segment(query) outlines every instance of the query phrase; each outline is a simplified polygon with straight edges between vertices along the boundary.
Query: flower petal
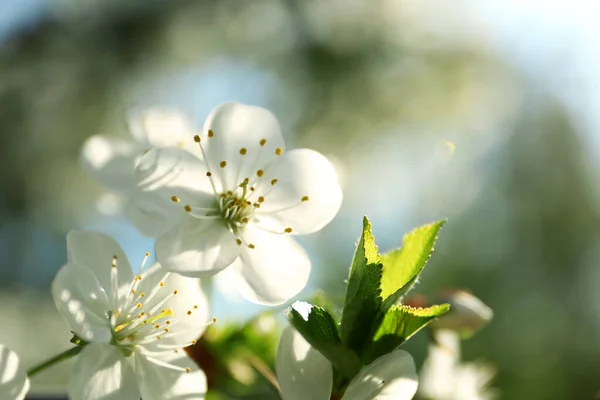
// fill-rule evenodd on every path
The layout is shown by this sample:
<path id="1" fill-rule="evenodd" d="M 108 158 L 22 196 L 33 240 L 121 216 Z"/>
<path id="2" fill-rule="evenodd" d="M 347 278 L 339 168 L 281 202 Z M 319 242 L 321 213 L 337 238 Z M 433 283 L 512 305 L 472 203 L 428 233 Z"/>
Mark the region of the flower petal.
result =
<path id="1" fill-rule="evenodd" d="M 419 394 L 427 398 L 453 398 L 455 394 L 459 361 L 460 357 L 460 339 L 458 334 L 452 331 L 446 330 L 437 330 L 434 334 L 434 343 L 429 345 L 427 357 L 422 366 L 420 372 Z"/>
<path id="2" fill-rule="evenodd" d="M 136 217 L 131 221 L 147 234 L 152 230 L 152 236 L 158 236 L 173 227 L 181 217 L 185 215 L 184 206 L 189 205 L 219 210 L 218 203 L 211 186 L 210 179 L 206 175 L 206 170 L 203 161 L 186 151 L 174 148 L 153 149 L 142 157 L 135 170 L 135 187 L 131 194 L 133 202 L 138 210 L 130 214 Z M 174 196 L 178 198 L 179 204 L 173 201 Z M 144 222 L 144 216 L 148 216 L 148 220 Z"/>
<path id="3" fill-rule="evenodd" d="M 286 228 L 292 228 L 291 234 L 306 234 L 318 231 L 330 222 L 338 212 L 342 201 L 342 191 L 338 183 L 336 173 L 332 164 L 322 155 L 315 151 L 307 149 L 295 149 L 284 154 L 266 170 L 260 185 L 256 191 L 264 197 L 264 201 L 255 213 L 260 225 L 269 230 L 283 233 Z M 274 178 L 278 183 L 272 185 Z"/>
<path id="4" fill-rule="evenodd" d="M 199 150 L 198 146 L 194 143 L 193 138 L 195 131 L 193 124 L 188 115 L 176 109 L 164 108 L 160 108 L 156 107 L 132 113 L 128 121 L 130 133 L 140 144 L 148 144 L 151 148 L 168 147 L 174 147 L 190 149 L 194 151 Z"/>
<path id="5" fill-rule="evenodd" d="M 282 398 L 286 400 L 330 400 L 333 383 L 332 365 L 319 351 L 315 349 L 292 327 L 288 326 L 283 331 L 279 343 L 277 352 L 276 367 L 277 378 L 281 389 Z"/>
<path id="6" fill-rule="evenodd" d="M 190 372 L 183 372 L 172 370 L 156 364 L 141 356 L 136 356 L 136 368 L 139 372 L 138 379 L 141 395 L 144 400 L 181 400 L 186 399 L 201 400 L 205 398 L 207 387 L 206 377 L 203 371 L 183 352 L 176 354 L 171 352 L 165 354 L 165 356 L 156 357 L 159 361 L 164 362 L 183 368 L 189 368 Z"/>
<path id="7" fill-rule="evenodd" d="M 68 391 L 70 400 L 109 400 L 140 399 L 140 394 L 137 385 L 133 369 L 119 349 L 111 345 L 93 343 L 86 346 L 78 356 L 69 380 Z"/>
<path id="8" fill-rule="evenodd" d="M 137 290 L 146 294 L 146 298 L 140 299 L 145 310 L 149 310 L 162 301 L 177 290 L 177 294 L 172 296 L 159 307 L 172 310 L 176 323 L 169 327 L 170 332 L 161 336 L 161 340 L 144 345 L 148 348 L 160 345 L 179 345 L 184 347 L 202 335 L 208 323 L 213 319 L 209 317 L 210 309 L 207 294 L 202 290 L 199 280 L 195 278 L 188 278 L 175 273 L 169 273 L 156 262 L 146 270 Z M 148 295 L 153 292 L 157 292 L 151 299 Z"/>
<path id="9" fill-rule="evenodd" d="M 83 145 L 80 158 L 80 162 L 84 170 L 103 185 L 111 189 L 118 191 L 127 191 L 131 189 L 134 181 L 133 177 L 136 162 L 141 156 L 146 149 L 142 146 L 130 140 L 114 136 L 95 135 L 89 138 Z"/>
<path id="10" fill-rule="evenodd" d="M 359 372 L 359 373 L 350 383 L 342 399 L 343 400 L 411 400 L 417 391 L 418 383 L 415 365 L 411 355 L 402 350 L 396 350 L 379 358 Z"/>
<path id="11" fill-rule="evenodd" d="M 234 190 L 246 177 L 251 180 L 255 177 L 258 170 L 264 170 L 273 159 L 277 157 L 276 152 L 282 152 L 284 148 L 284 142 L 280 127 L 276 118 L 269 110 L 255 106 L 249 106 L 233 102 L 229 102 L 217 106 L 207 118 L 201 136 L 202 143 L 211 170 L 215 176 L 219 176 L 223 185 L 220 191 Z M 220 166 L 222 162 L 226 163 L 225 167 Z M 209 138 L 209 130 L 213 136 Z"/>
<path id="12" fill-rule="evenodd" d="M 106 313 L 111 307 L 106 292 L 101 286 L 96 275 L 89 269 L 83 266 L 68 263 L 59 270 L 52 283 L 51 291 L 55 305 L 70 327 L 81 339 L 90 342 L 99 342 L 108 343 L 111 339 L 110 325 Z"/>
<path id="13" fill-rule="evenodd" d="M 25 371 L 20 364 L 19 358 L 17 354 L 0 343 L 0 400 L 23 400 L 29 390 L 30 383 Z"/>
<path id="14" fill-rule="evenodd" d="M 239 248 L 233 236 L 221 220 L 197 220 L 189 216 L 184 219 L 170 231 L 160 236 L 156 242 L 155 249 L 158 261 L 167 269 L 189 277 L 195 277 L 212 276 L 228 266 L 236 259 L 239 253 Z"/>
<path id="15" fill-rule="evenodd" d="M 287 301 L 299 293 L 306 285 L 310 274 L 311 266 L 310 260 L 300 245 L 291 237 L 267 232 L 252 226 L 248 226 L 243 236 L 246 242 L 255 246 L 254 250 L 244 246 L 240 254 L 240 258 L 231 266 L 241 277 L 238 283 L 238 289 L 245 298 L 257 304 L 270 305 L 278 305 Z"/>
<path id="16" fill-rule="evenodd" d="M 110 300 L 111 286 L 111 274 L 113 258 L 117 256 L 117 267 L 119 291 L 119 300 L 128 295 L 126 292 L 128 284 L 133 280 L 133 273 L 128 260 L 124 252 L 117 242 L 109 236 L 100 232 L 88 231 L 70 231 L 67 237 L 67 250 L 69 263 L 85 267 L 92 271 L 95 275 L 100 285 L 109 296 Z"/>

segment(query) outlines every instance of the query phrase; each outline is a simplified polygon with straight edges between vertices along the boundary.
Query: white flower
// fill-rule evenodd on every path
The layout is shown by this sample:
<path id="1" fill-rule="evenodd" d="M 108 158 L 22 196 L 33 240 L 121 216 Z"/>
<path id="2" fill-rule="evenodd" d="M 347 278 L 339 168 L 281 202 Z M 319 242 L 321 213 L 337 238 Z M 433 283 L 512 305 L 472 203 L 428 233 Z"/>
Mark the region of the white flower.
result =
<path id="1" fill-rule="evenodd" d="M 198 149 L 190 143 L 189 139 L 194 133 L 193 125 L 186 115 L 174 109 L 152 108 L 132 114 L 129 119 L 129 126 L 130 138 L 107 135 L 95 135 L 89 138 L 83 145 L 81 155 L 81 163 L 84 170 L 103 185 L 113 190 L 127 193 L 132 187 L 134 180 L 134 169 L 141 156 L 153 148 L 168 147 L 184 148 L 194 152 L 199 153 Z"/>
<path id="2" fill-rule="evenodd" d="M 490 322 L 493 317 L 493 313 L 492 309 L 472 294 L 462 290 L 456 290 L 448 293 L 438 298 L 436 302 L 441 303 L 449 303 L 451 307 L 450 312 L 439 319 L 431 323 L 430 327 L 436 329 L 451 330 L 457 332 L 464 338 L 471 336 Z"/>
<path id="3" fill-rule="evenodd" d="M 225 103 L 214 109 L 207 119 L 201 134 L 193 138 L 202 153 L 201 159 L 179 149 L 165 148 L 152 150 L 141 159 L 136 170 L 138 189 L 132 196 L 140 213 L 129 217 L 143 232 L 158 236 L 155 249 L 159 261 L 168 269 L 187 276 L 198 277 L 214 275 L 229 266 L 230 280 L 247 299 L 256 303 L 271 305 L 281 304 L 297 294 L 306 284 L 310 271 L 310 261 L 304 251 L 290 235 L 302 235 L 318 231 L 331 221 L 340 207 L 342 194 L 333 165 L 321 154 L 307 149 L 298 149 L 285 152 L 283 138 L 276 117 L 266 109 L 234 103 Z"/>
<path id="4" fill-rule="evenodd" d="M 1 344 L 0 345 L 0 400 L 20 400 L 24 399 L 29 389 L 30 383 L 25 371 L 22 368 L 19 358 L 16 353 Z"/>
<path id="5" fill-rule="evenodd" d="M 329 400 L 331 395 L 333 380 L 332 366 L 326 358 L 309 344 L 296 330 L 290 327 L 286 327 L 283 332 L 279 343 L 276 364 L 277 375 L 283 400 Z M 413 359 L 406 351 L 396 350 L 381 357 L 365 367 L 352 379 L 341 400 L 405 400 L 412 399 L 416 392 L 418 384 L 415 366 Z"/>
<path id="6" fill-rule="evenodd" d="M 135 277 L 123 251 L 113 239 L 101 233 L 71 231 L 67 237 L 68 262 L 59 270 L 52 284 L 52 293 L 56 306 L 77 336 L 88 343 L 79 355 L 69 381 L 69 397 L 74 400 L 144 399 L 203 399 L 206 388 L 206 376 L 181 349 L 195 342 L 207 325 L 208 302 L 197 280 L 166 272 L 157 263 L 145 269 L 148 253 L 138 273 Z"/>
<path id="7" fill-rule="evenodd" d="M 434 333 L 434 343 L 429 346 L 428 355 L 421 369 L 420 378 L 419 395 L 429 400 L 491 400 L 497 398 L 496 393 L 487 387 L 494 375 L 493 369 L 486 365 L 474 363 L 460 363 L 460 339 L 457 333 L 449 330 L 439 330 Z"/>

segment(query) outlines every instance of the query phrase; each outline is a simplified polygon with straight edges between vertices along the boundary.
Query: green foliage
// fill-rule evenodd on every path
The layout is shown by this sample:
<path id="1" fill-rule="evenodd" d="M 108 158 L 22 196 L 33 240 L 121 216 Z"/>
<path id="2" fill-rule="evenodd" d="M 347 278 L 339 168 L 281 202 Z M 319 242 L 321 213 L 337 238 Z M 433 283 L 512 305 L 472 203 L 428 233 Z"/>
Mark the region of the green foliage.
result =
<path id="1" fill-rule="evenodd" d="M 382 256 L 381 260 L 383 267 L 381 282 L 381 296 L 385 300 L 387 309 L 394 304 L 414 286 L 431 255 L 439 233 L 446 220 L 442 220 L 437 222 L 425 225 L 415 229 L 403 237 L 403 246 Z"/>
<path id="2" fill-rule="evenodd" d="M 342 375 L 348 378 L 352 378 L 360 369 L 359 357 L 342 343 L 334 320 L 330 314 L 323 308 L 305 303 L 297 302 L 286 310 L 286 316 L 295 328 L 311 345 L 322 353 Z"/>
<path id="3" fill-rule="evenodd" d="M 363 221 L 363 228 L 351 265 L 339 330 L 334 319 L 325 308 L 298 302 L 287 310 L 286 315 L 292 324 L 310 344 L 321 352 L 344 378 L 350 379 L 365 365 L 373 361 L 378 357 L 394 350 L 429 323 L 449 310 L 450 306 L 446 304 L 427 308 L 414 308 L 400 304 L 401 298 L 413 288 L 432 253 L 439 232 L 445 220 L 419 227 L 405 236 L 402 247 L 383 256 L 379 255 L 369 220 L 365 217 Z"/>
<path id="4" fill-rule="evenodd" d="M 415 308 L 404 305 L 394 305 L 386 312 L 374 336 L 371 346 L 367 352 L 366 363 L 368 363 L 398 347 L 399 346 L 432 321 L 449 311 L 450 307 L 447 303 L 442 305 L 436 305 L 426 308 Z"/>
<path id="5" fill-rule="evenodd" d="M 351 265 L 341 323 L 341 338 L 343 343 L 355 350 L 360 350 L 370 334 L 368 327 L 372 326 L 379 312 L 382 301 L 380 285 L 382 276 L 382 266 L 369 221 L 365 216 L 363 223 L 363 230 Z"/>

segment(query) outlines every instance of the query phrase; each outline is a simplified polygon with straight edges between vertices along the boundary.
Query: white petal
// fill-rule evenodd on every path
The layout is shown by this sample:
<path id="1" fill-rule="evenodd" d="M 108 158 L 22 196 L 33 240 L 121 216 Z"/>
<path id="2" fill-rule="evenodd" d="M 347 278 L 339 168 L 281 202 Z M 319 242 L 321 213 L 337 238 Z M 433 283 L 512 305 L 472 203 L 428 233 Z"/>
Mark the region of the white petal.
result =
<path id="1" fill-rule="evenodd" d="M 372 363 L 364 368 L 359 373 L 350 383 L 342 399 L 343 400 L 411 400 L 417 391 L 418 383 L 415 365 L 411 355 L 402 350 L 396 350 L 377 359 Z"/>
<path id="2" fill-rule="evenodd" d="M 109 236 L 100 232 L 86 231 L 70 231 L 67 237 L 67 250 L 69 263 L 88 268 L 94 273 L 100 285 L 108 295 L 111 300 L 111 276 L 113 257 L 117 257 L 118 286 L 122 288 L 119 292 L 119 300 L 128 295 L 126 292 L 128 284 L 133 280 L 133 273 L 128 260 L 124 252 L 117 242 Z"/>
<path id="3" fill-rule="evenodd" d="M 455 389 L 457 382 L 457 376 L 460 353 L 460 340 L 458 334 L 452 331 L 444 330 L 437 330 L 434 337 L 435 342 L 429 345 L 427 357 L 422 366 L 420 372 L 419 394 L 427 398 L 453 398 L 455 393 Z"/>
<path id="4" fill-rule="evenodd" d="M 129 119 L 129 130 L 133 137 L 141 144 L 148 144 L 151 148 L 168 147 L 175 147 L 189 149 L 196 151 L 200 151 L 193 139 L 195 132 L 193 124 L 188 115 L 176 109 L 162 108 L 151 108 L 145 110 L 132 113 Z"/>
<path id="5" fill-rule="evenodd" d="M 82 148 L 80 159 L 81 164 L 84 170 L 103 185 L 111 189 L 119 191 L 127 191 L 132 189 L 134 172 L 136 162 L 146 149 L 133 141 L 113 136 L 96 135 L 89 138 L 84 144 Z"/>
<path id="6" fill-rule="evenodd" d="M 306 285 L 310 274 L 311 266 L 310 260 L 301 246 L 292 237 L 270 233 L 249 225 L 243 235 L 246 242 L 255 245 L 254 249 L 243 246 L 239 259 L 231 266 L 242 278 L 238 283 L 238 289 L 245 298 L 255 303 L 266 305 L 280 305 L 298 294 Z"/>
<path id="7" fill-rule="evenodd" d="M 68 391 L 70 400 L 110 400 L 139 399 L 140 395 L 137 385 L 133 369 L 118 348 L 110 345 L 102 344 L 88 344 L 78 356 L 69 380 Z"/>
<path id="8" fill-rule="evenodd" d="M 170 231 L 157 238 L 155 248 L 158 261 L 166 268 L 177 273 L 192 277 L 212 276 L 228 266 L 236 259 L 239 253 L 239 248 L 234 237 L 221 220 L 197 220 L 188 216 Z"/>
<path id="9" fill-rule="evenodd" d="M 108 343 L 111 339 L 110 325 L 106 313 L 111 307 L 106 293 L 98 281 L 97 277 L 91 270 L 84 266 L 68 263 L 59 270 L 52 283 L 51 291 L 55 305 L 70 327 L 84 341 Z"/>
<path id="10" fill-rule="evenodd" d="M 135 171 L 135 187 L 131 194 L 132 200 L 138 208 L 138 212 L 132 222 L 141 228 L 147 235 L 153 227 L 152 236 L 158 236 L 173 227 L 175 223 L 185 215 L 184 206 L 188 205 L 212 208 L 216 211 L 219 209 L 218 202 L 206 173 L 203 161 L 184 150 L 173 148 L 163 148 L 150 151 L 139 162 Z M 150 218 L 149 222 L 143 222 L 144 213 Z M 171 199 L 175 196 L 179 198 L 180 202 L 176 203 Z"/>
<path id="11" fill-rule="evenodd" d="M 143 209 L 141 206 L 131 199 L 125 204 L 124 211 L 125 217 L 144 235 L 150 237 L 156 236 L 162 232 L 166 231 L 178 221 L 179 216 L 173 216 L 173 214 L 166 209 L 162 209 L 152 210 L 151 208 L 147 210 Z M 180 209 L 175 212 L 179 213 Z"/>
<path id="12" fill-rule="evenodd" d="M 257 193 L 264 195 L 265 200 L 257 211 L 256 216 L 262 226 L 269 230 L 276 232 L 283 232 L 287 228 L 292 228 L 292 234 L 307 234 L 320 230 L 332 220 L 339 210 L 342 200 L 342 191 L 338 183 L 336 173 L 332 164 L 322 155 L 315 151 L 307 149 L 295 149 L 284 154 L 266 170 Z M 273 179 L 277 179 L 277 183 L 273 187 L 271 183 Z"/>
<path id="13" fill-rule="evenodd" d="M 144 310 L 149 310 L 162 301 L 176 290 L 177 294 L 170 297 L 166 302 L 161 305 L 161 309 L 173 309 L 173 319 L 177 322 L 170 327 L 170 333 L 163 335 L 161 340 L 152 343 L 158 345 L 179 345 L 186 346 L 202 335 L 207 325 L 212 319 L 209 315 L 209 304 L 207 294 L 202 290 L 199 280 L 195 278 L 189 278 L 170 272 L 165 279 L 166 270 L 156 263 L 144 273 L 137 290 L 146 294 L 146 298 L 139 300 L 144 303 Z M 153 298 L 148 297 L 154 290 L 158 290 Z M 157 322 L 162 324 L 162 320 Z"/>
<path id="14" fill-rule="evenodd" d="M 276 364 L 276 372 L 283 400 L 329 400 L 333 384 L 333 378 L 332 367 L 328 360 L 318 351 L 310 346 L 308 342 L 294 329 L 288 326 L 283 331 L 278 346 Z"/>
<path id="15" fill-rule="evenodd" d="M 17 354 L 0 343 L 0 400 L 23 400 L 29 389 L 30 383 L 25 371 L 21 366 L 19 358 Z"/>
<path id="16" fill-rule="evenodd" d="M 247 177 L 251 180 L 256 177 L 257 170 L 264 170 L 273 159 L 277 157 L 275 153 L 279 147 L 283 152 L 284 143 L 279 124 L 275 116 L 268 110 L 260 107 L 245 105 L 233 102 L 229 102 L 220 105 L 213 110 L 205 122 L 201 137 L 207 159 L 212 172 L 219 177 L 223 185 L 222 191 L 232 190 Z M 214 137 L 208 137 L 209 129 L 214 133 Z M 226 166 L 222 169 L 219 164 L 226 161 Z M 242 149 L 245 149 L 245 155 L 241 154 Z"/>
<path id="17" fill-rule="evenodd" d="M 187 356 L 183 352 L 179 352 L 177 357 L 170 355 L 174 353 L 167 353 L 165 357 L 155 357 L 159 360 L 182 368 L 190 368 L 190 373 L 177 371 L 160 366 L 140 356 L 136 356 L 136 368 L 139 372 L 138 377 L 141 395 L 144 400 L 201 400 L 205 398 L 207 388 L 206 377 L 203 371 Z"/>

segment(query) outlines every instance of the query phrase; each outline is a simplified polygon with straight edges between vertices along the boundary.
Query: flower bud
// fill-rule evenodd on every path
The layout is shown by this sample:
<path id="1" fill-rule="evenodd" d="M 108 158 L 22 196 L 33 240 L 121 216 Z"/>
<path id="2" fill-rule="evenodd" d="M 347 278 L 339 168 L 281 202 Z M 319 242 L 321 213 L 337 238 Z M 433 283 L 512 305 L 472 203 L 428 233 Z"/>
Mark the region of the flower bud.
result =
<path id="1" fill-rule="evenodd" d="M 451 307 L 450 311 L 438 320 L 431 323 L 430 327 L 435 330 L 446 329 L 459 333 L 461 337 L 466 338 L 470 337 L 488 323 L 493 318 L 493 312 L 488 306 L 475 296 L 465 291 L 457 290 L 445 294 L 436 299 L 436 303 L 449 303 Z"/>

